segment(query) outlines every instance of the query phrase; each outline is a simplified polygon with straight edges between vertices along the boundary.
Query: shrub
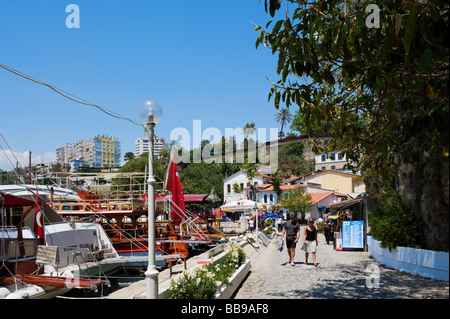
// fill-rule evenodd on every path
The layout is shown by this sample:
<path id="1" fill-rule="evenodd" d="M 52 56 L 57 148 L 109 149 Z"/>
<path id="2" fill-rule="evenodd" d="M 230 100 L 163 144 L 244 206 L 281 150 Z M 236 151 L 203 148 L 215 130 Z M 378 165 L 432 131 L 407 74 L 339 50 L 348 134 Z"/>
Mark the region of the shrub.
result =
<path id="1" fill-rule="evenodd" d="M 420 245 L 421 239 L 420 223 L 419 222 L 412 211 L 408 209 L 404 203 L 401 200 L 398 194 L 390 187 L 384 187 L 382 197 L 380 198 L 381 208 L 369 212 L 369 223 L 371 230 L 371 235 L 381 242 L 380 245 L 384 248 L 394 249 L 398 246 L 415 247 Z"/>
<path id="2" fill-rule="evenodd" d="M 216 286 L 226 285 L 230 284 L 229 279 L 236 270 L 238 268 L 243 264 L 246 259 L 246 255 L 243 249 L 236 243 L 231 243 L 227 253 L 224 256 L 220 263 L 205 264 L 201 267 L 194 268 L 186 271 L 176 279 L 171 279 L 170 292 L 170 299 L 211 299 L 214 297 Z"/>
<path id="3" fill-rule="evenodd" d="M 268 227 L 272 225 L 272 221 L 273 222 L 271 218 L 268 218 L 264 223 L 264 227 Z"/>
<path id="4" fill-rule="evenodd" d="M 210 272 L 204 267 L 198 267 L 185 271 L 182 276 L 178 276 L 177 280 L 173 279 L 171 280 L 170 291 L 170 299 L 212 299 L 215 292 L 216 282 L 214 278 L 214 274 Z"/>

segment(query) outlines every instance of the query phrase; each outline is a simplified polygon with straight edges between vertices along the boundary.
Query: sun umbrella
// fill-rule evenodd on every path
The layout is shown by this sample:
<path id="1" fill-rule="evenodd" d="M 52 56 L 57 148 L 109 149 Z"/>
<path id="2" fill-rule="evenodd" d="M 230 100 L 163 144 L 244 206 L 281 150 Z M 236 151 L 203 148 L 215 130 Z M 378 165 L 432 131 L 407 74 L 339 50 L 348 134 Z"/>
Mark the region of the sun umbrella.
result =
<path id="1" fill-rule="evenodd" d="M 256 204 L 258 208 L 267 209 L 266 205 L 261 204 L 250 200 L 244 199 L 246 200 L 239 200 L 236 202 L 228 203 L 220 207 L 223 211 L 228 212 L 247 212 L 251 211 L 255 209 Z"/>
<path id="2" fill-rule="evenodd" d="M 262 218 L 280 218 L 282 217 L 277 214 L 273 213 L 266 213 L 262 215 L 259 216 Z"/>
<path id="3" fill-rule="evenodd" d="M 261 217 L 263 217 L 261 216 L 265 214 L 262 212 L 258 212 L 258 216 Z M 256 217 L 256 213 L 253 212 L 251 216 L 252 217 Z"/>

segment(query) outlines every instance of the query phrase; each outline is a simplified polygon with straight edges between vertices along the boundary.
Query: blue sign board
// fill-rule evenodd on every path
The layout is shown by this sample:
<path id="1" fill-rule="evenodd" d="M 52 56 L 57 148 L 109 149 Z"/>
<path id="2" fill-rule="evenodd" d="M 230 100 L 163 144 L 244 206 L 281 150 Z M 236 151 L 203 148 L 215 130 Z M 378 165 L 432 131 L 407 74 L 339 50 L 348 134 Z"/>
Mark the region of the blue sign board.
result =
<path id="1" fill-rule="evenodd" d="M 358 220 L 359 221 L 346 220 L 342 220 L 342 248 L 347 248 L 359 249 L 364 248 L 364 221 Z"/>

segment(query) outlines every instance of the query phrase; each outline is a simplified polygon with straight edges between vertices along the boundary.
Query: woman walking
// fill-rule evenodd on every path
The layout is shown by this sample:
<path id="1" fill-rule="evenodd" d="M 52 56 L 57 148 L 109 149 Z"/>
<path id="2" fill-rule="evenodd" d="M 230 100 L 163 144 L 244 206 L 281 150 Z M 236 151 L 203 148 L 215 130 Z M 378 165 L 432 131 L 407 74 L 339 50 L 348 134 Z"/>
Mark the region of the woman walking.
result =
<path id="1" fill-rule="evenodd" d="M 305 227 L 304 232 L 303 239 L 304 243 L 301 249 L 305 251 L 305 264 L 309 263 L 308 262 L 309 253 L 312 253 L 313 258 L 314 266 L 317 266 L 316 257 L 316 246 L 318 245 L 317 236 L 317 230 L 315 226 L 314 225 L 314 218 L 313 220 L 312 218 L 308 220 L 308 225 Z"/>

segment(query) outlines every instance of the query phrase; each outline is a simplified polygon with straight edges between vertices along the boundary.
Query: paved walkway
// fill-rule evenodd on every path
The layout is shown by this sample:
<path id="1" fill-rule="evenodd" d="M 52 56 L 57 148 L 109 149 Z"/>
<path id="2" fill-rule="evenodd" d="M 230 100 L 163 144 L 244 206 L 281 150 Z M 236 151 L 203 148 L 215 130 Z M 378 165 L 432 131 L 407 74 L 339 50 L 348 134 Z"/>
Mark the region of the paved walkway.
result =
<path id="1" fill-rule="evenodd" d="M 304 252 L 300 249 L 301 245 L 297 244 L 295 261 L 295 266 L 290 265 L 285 245 L 282 252 L 277 251 L 278 237 L 273 240 L 269 246 L 258 255 L 252 264 L 251 273 L 242 285 L 235 297 L 237 299 L 264 299 L 295 298 L 306 299 L 310 298 L 319 299 L 443 299 L 449 299 L 449 283 L 416 276 L 388 268 L 371 258 L 367 252 L 353 251 L 334 251 L 332 245 L 327 245 L 323 234 L 318 234 L 317 260 L 318 266 L 314 267 L 311 253 L 306 265 Z M 378 289 L 375 277 L 379 279 Z M 374 286 L 372 289 L 367 286 Z M 303 226 L 301 231 L 303 235 Z"/>

